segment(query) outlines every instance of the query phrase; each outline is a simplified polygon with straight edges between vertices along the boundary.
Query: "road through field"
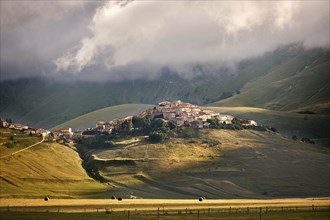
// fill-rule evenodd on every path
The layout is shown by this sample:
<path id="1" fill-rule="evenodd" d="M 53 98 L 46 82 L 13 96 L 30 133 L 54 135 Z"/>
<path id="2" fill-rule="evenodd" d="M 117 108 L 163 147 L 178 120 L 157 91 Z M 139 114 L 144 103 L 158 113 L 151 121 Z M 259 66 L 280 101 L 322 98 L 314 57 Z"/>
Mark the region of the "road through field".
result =
<path id="1" fill-rule="evenodd" d="M 31 148 L 44 142 L 45 138 L 43 137 L 41 141 L 31 145 L 20 150 L 19 150 L 7 155 L 1 156 L 0 159 L 2 159 L 16 154 Z"/>
<path id="2" fill-rule="evenodd" d="M 41 198 L 39 199 L 0 199 L 0 210 L 4 211 L 9 208 L 29 210 L 27 209 L 38 211 L 53 210 L 55 211 L 59 209 L 63 212 L 80 212 L 82 211 L 93 212 L 97 209 L 108 209 L 110 208 L 117 211 L 134 209 L 143 210 L 156 210 L 159 208 L 168 210 L 185 209 L 226 208 L 266 207 L 329 207 L 329 198 L 307 198 L 273 199 L 227 199 L 209 200 L 207 199 L 201 202 L 197 200 L 185 199 L 124 199 L 121 201 L 110 199 L 50 199 L 49 201 L 45 201 Z"/>

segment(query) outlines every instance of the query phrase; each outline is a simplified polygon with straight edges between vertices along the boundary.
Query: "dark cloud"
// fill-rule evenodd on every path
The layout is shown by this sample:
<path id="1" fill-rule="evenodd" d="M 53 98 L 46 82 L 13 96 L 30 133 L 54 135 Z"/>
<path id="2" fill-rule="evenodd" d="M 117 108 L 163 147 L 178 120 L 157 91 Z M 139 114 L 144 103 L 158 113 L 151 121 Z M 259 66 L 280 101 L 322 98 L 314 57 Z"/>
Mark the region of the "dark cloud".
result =
<path id="1" fill-rule="evenodd" d="M 101 4 L 101 2 L 71 1 L 1 1 L 1 22 L 0 26 L 1 30 L 0 35 L 1 48 L 0 52 L 1 58 L 1 80 L 23 77 L 27 77 L 33 75 L 48 75 L 53 73 L 56 68 L 52 61 L 69 48 L 73 47 L 80 38 L 88 35 L 88 25 L 95 12 L 95 8 Z"/>
<path id="2" fill-rule="evenodd" d="M 232 67 L 241 60 L 258 56 L 274 49 L 279 46 L 296 42 L 300 42 L 307 47 L 324 47 L 329 48 L 329 1 L 179 1 L 139 1 L 103 2 L 67 1 L 53 2 L 49 5 L 38 1 L 29 3 L 26 9 L 20 11 L 17 7 L 18 3 L 1 3 L 1 52 L 2 78 L 11 78 L 32 74 L 49 74 L 60 77 L 67 75 L 71 77 L 89 79 L 93 80 L 108 77 L 115 80 L 157 77 L 162 67 L 167 66 L 176 71 L 184 77 L 190 77 L 191 67 L 197 64 L 207 64 L 209 71 L 216 70 L 222 65 Z M 26 66 L 29 70 L 23 71 Z"/>

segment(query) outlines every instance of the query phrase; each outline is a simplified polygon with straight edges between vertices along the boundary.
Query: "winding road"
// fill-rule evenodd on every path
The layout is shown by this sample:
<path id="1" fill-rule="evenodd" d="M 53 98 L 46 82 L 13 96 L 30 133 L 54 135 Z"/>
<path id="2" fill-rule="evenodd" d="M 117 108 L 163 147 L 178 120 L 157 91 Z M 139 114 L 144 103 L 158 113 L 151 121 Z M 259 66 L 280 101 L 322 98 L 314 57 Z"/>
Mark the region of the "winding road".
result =
<path id="1" fill-rule="evenodd" d="M 41 141 L 27 147 L 12 153 L 7 155 L 1 156 L 0 159 L 2 159 L 16 154 L 31 148 L 35 146 L 44 142 L 45 138 L 43 137 Z"/>

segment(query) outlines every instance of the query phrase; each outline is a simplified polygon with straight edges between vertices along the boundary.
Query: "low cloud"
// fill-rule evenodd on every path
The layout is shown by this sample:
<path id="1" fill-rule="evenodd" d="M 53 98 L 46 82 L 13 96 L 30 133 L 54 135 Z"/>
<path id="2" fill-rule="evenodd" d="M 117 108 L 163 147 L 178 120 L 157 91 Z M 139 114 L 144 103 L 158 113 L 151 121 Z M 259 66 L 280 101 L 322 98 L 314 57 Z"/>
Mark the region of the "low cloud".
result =
<path id="1" fill-rule="evenodd" d="M 77 44 L 80 38 L 88 34 L 87 27 L 91 19 L 95 12 L 95 7 L 98 7 L 105 2 L 71 1 L 1 1 L 0 14 L 1 19 L 0 26 L 1 30 L 0 35 L 1 46 L 0 50 L 1 62 L 1 80 L 12 79 L 24 77 L 43 75 L 49 76 L 53 72 L 56 67 L 52 61 L 65 51 Z"/>
<path id="2" fill-rule="evenodd" d="M 97 10 L 89 27 L 90 35 L 81 39 L 75 50 L 66 52 L 54 61 L 58 71 L 75 73 L 79 73 L 88 67 L 103 65 L 110 72 L 128 66 L 145 64 L 151 66 L 166 66 L 179 70 L 190 64 L 199 63 L 233 63 L 244 59 L 258 56 L 279 46 L 291 43 L 300 42 L 307 47 L 329 47 L 329 1 L 272 1 L 268 2 L 258 1 L 232 1 L 134 1 L 124 6 L 113 2 L 106 3 Z"/>
<path id="3" fill-rule="evenodd" d="M 1 80 L 38 75 L 91 80 L 109 79 L 116 80 L 159 77 L 164 66 L 184 77 L 190 77 L 197 73 L 192 71 L 192 66 L 208 64 L 204 69 L 211 74 L 224 66 L 234 68 L 236 63 L 242 60 L 259 56 L 280 46 L 292 43 L 301 43 L 306 47 L 329 47 L 329 1 L 161 1 L 30 1 L 1 1 L 1 33 Z"/>
<path id="4" fill-rule="evenodd" d="M 86 6 L 86 2 L 82 1 L 18 1 L 2 1 L 1 4 L 1 20 L 0 25 L 2 28 L 6 27 L 15 28 L 34 23 L 33 26 L 38 24 L 48 22 L 51 20 L 59 20 L 64 18 L 68 14 L 70 14 L 75 11 L 78 11 Z"/>

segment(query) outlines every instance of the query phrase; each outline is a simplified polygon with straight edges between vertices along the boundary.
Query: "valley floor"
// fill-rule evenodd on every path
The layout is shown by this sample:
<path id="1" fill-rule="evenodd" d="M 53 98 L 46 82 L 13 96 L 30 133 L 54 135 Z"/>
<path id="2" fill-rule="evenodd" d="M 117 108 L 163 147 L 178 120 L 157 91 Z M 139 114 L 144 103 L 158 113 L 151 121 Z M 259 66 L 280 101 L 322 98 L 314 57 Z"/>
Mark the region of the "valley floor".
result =
<path id="1" fill-rule="evenodd" d="M 14 219 L 22 219 L 26 220 L 35 219 L 55 219 L 59 220 L 66 219 L 134 219 L 167 219 L 171 220 L 178 219 L 237 219 L 266 219 L 270 220 L 281 219 L 286 219 L 327 220 L 330 214 L 329 198 L 293 198 L 289 199 L 282 199 L 260 200 L 245 199 L 223 200 L 205 200 L 201 202 L 197 200 L 183 200 L 175 199 L 171 200 L 155 199 L 129 199 L 120 201 L 116 200 L 96 199 L 53 199 L 46 201 L 39 199 L 1 199 L 0 208 L 0 218 L 9 220 Z"/>

